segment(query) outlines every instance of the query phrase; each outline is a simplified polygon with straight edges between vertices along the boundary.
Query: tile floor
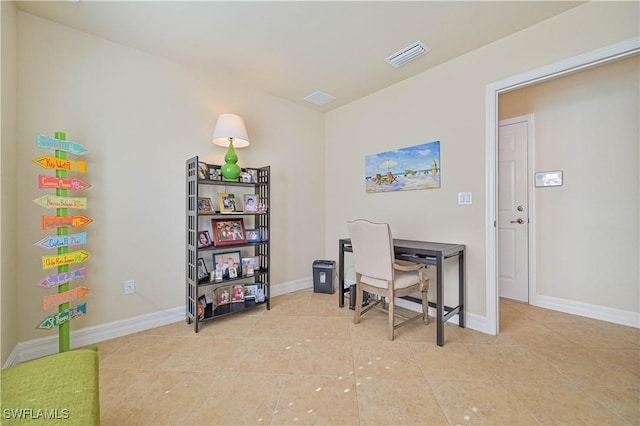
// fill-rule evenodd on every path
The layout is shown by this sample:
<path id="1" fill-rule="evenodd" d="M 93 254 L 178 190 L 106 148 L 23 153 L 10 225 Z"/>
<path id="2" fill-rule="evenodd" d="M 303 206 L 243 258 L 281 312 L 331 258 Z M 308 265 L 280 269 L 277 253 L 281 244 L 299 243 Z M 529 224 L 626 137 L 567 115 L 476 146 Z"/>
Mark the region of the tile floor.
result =
<path id="1" fill-rule="evenodd" d="M 427 326 L 417 321 L 397 331 L 395 342 L 386 341 L 386 315 L 369 311 L 358 326 L 352 323 L 353 310 L 338 308 L 337 295 L 316 294 L 309 290 L 273 298 L 270 311 L 261 308 L 206 323 L 197 335 L 185 321 L 99 343 L 101 416 L 103 425 L 433 425 L 551 425 L 640 425 L 640 330 L 538 308 L 506 300 L 501 300 L 501 334 L 496 337 L 446 324 L 444 348 L 435 346 L 435 321 Z"/>

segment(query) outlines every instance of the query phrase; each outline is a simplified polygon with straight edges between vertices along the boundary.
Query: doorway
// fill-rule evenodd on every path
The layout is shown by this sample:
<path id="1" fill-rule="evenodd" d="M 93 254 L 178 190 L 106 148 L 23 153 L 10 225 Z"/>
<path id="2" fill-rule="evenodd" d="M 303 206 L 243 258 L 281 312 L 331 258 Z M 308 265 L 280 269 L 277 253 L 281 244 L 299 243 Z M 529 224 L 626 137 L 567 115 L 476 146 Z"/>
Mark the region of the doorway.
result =
<path id="1" fill-rule="evenodd" d="M 486 197 L 485 201 L 486 215 L 485 233 L 486 273 L 485 279 L 486 287 L 486 322 L 484 332 L 497 336 L 499 328 L 498 255 L 497 218 L 497 202 L 498 198 L 497 189 L 498 178 L 497 151 L 498 127 L 498 96 L 503 93 L 532 85 L 559 77 L 635 55 L 640 54 L 640 36 L 624 41 L 518 75 L 486 85 L 486 180 Z"/>

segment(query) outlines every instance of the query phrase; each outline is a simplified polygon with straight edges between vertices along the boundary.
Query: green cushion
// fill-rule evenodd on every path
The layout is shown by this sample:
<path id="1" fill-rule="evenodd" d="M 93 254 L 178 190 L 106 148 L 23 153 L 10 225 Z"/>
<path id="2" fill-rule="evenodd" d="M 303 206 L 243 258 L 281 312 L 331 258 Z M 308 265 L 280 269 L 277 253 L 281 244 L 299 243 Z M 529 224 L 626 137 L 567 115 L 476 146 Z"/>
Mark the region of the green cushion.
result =
<path id="1" fill-rule="evenodd" d="M 15 424 L 24 425 L 36 424 L 83 425 L 100 425 L 99 395 L 98 354 L 92 349 L 80 349 L 53 355 L 26 362 L 1 371 L 1 380 L 0 385 L 1 401 L 0 424 L 5 425 Z"/>

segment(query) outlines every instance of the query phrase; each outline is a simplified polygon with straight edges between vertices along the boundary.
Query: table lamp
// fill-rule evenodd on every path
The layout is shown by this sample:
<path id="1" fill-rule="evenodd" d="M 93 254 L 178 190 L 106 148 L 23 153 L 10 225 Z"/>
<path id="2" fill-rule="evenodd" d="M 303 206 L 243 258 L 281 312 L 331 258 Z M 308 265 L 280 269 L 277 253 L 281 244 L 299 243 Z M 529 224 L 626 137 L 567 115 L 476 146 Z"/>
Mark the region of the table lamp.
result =
<path id="1" fill-rule="evenodd" d="M 212 139 L 213 144 L 229 148 L 224 158 L 226 163 L 221 167 L 221 174 L 225 180 L 233 181 L 237 180 L 240 174 L 241 170 L 237 164 L 238 158 L 235 152 L 234 148 L 241 148 L 249 145 L 249 139 L 243 119 L 240 115 L 227 113 L 218 116 Z"/>

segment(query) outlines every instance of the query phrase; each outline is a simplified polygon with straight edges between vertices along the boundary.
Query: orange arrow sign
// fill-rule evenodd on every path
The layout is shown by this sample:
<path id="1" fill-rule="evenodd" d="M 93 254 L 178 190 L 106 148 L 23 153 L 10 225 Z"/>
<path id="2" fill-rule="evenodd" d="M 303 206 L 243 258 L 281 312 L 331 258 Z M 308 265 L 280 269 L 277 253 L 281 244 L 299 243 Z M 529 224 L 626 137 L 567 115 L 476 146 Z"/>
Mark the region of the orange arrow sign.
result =
<path id="1" fill-rule="evenodd" d="M 52 307 L 55 307 L 61 304 L 80 299 L 84 298 L 91 290 L 90 288 L 81 286 L 65 292 L 51 295 L 44 297 L 43 302 L 43 309 L 46 310 Z"/>
<path id="2" fill-rule="evenodd" d="M 74 160 L 70 160 L 62 159 L 54 157 L 46 156 L 40 156 L 42 157 L 33 158 L 32 162 L 42 167 L 47 169 L 66 170 L 68 171 L 86 173 L 86 164 L 84 161 Z"/>
<path id="3" fill-rule="evenodd" d="M 71 227 L 75 228 L 82 227 L 92 222 L 92 219 L 86 216 L 82 215 L 73 215 L 71 216 L 42 216 L 41 227 L 44 230 L 55 228 L 66 227 Z"/>

